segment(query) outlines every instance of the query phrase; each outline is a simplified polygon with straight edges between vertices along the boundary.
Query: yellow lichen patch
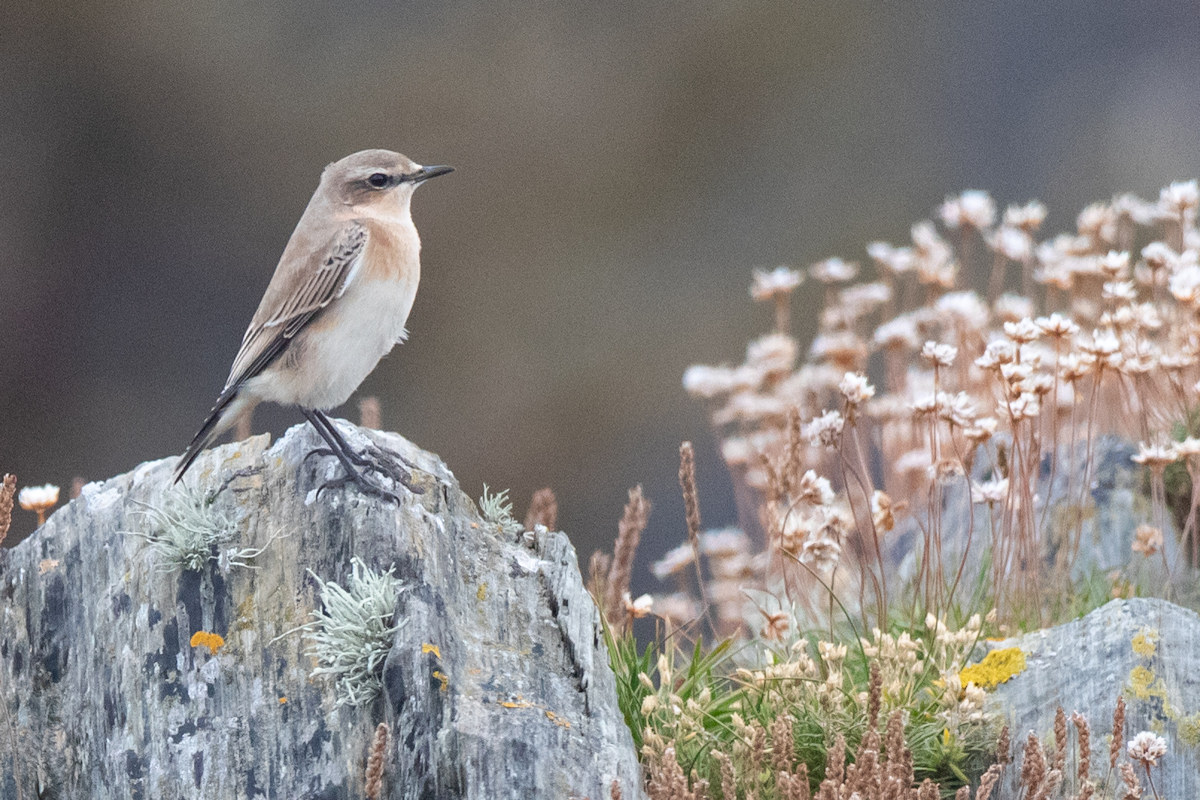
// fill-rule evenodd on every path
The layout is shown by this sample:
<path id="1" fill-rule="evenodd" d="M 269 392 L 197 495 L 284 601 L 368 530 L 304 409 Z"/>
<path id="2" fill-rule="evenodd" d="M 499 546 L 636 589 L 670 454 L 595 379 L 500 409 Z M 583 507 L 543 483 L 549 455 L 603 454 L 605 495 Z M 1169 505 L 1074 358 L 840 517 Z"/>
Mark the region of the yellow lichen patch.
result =
<path id="1" fill-rule="evenodd" d="M 477 599 L 482 602 L 487 599 L 488 587 L 486 583 L 479 584 L 477 591 Z"/>
<path id="2" fill-rule="evenodd" d="M 1148 700 L 1152 698 L 1157 698 L 1165 702 L 1167 693 L 1164 682 L 1155 675 L 1153 671 L 1143 666 L 1137 666 L 1132 669 L 1129 676 L 1129 686 L 1132 694 L 1139 700 Z"/>
<path id="3" fill-rule="evenodd" d="M 438 646 L 430 643 L 423 643 L 421 647 L 422 654 L 427 654 L 431 653 L 435 655 L 435 657 L 439 659 L 441 658 Z"/>
<path id="4" fill-rule="evenodd" d="M 571 727 L 571 723 L 567 720 L 559 716 L 552 711 L 546 710 L 545 713 L 546 717 L 555 724 L 561 727 L 568 729 Z"/>
<path id="5" fill-rule="evenodd" d="M 57 559 L 46 558 L 39 561 L 38 567 L 40 575 L 43 575 L 59 566 L 61 562 Z"/>
<path id="6" fill-rule="evenodd" d="M 440 670 L 434 670 L 432 674 L 434 678 L 440 681 L 440 691 L 444 693 L 448 691 L 449 677 Z"/>
<path id="7" fill-rule="evenodd" d="M 1024 671 L 1026 667 L 1025 653 L 1016 647 L 990 651 L 981 662 L 964 668 L 959 676 L 962 685 L 973 683 L 979 688 L 990 690 Z"/>
<path id="8" fill-rule="evenodd" d="M 1198 712 L 1178 720 L 1178 734 L 1180 738 L 1184 743 L 1193 748 L 1200 748 L 1200 712 Z"/>
<path id="9" fill-rule="evenodd" d="M 197 632 L 190 638 L 190 646 L 195 647 L 204 646 L 208 648 L 211 654 L 216 654 L 225 643 L 223 637 L 218 634 L 207 632 L 202 630 Z"/>
<path id="10" fill-rule="evenodd" d="M 1155 655 L 1156 650 L 1156 646 L 1159 636 L 1158 632 L 1152 629 L 1144 629 L 1131 639 L 1131 645 L 1134 652 L 1143 657 L 1149 658 Z"/>

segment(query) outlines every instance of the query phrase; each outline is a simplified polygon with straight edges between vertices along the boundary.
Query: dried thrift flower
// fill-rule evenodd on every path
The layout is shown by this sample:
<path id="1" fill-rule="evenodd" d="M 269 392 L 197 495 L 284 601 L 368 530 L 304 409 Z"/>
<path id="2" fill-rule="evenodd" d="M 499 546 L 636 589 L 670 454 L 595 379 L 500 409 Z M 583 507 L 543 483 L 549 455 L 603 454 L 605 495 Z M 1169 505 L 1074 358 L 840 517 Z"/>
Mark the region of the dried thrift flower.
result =
<path id="1" fill-rule="evenodd" d="M 1130 758 L 1141 763 L 1144 767 L 1156 766 L 1159 758 L 1165 756 L 1167 749 L 1167 743 L 1165 739 L 1149 731 L 1143 731 L 1135 735 L 1134 739 L 1128 743 L 1127 752 Z"/>

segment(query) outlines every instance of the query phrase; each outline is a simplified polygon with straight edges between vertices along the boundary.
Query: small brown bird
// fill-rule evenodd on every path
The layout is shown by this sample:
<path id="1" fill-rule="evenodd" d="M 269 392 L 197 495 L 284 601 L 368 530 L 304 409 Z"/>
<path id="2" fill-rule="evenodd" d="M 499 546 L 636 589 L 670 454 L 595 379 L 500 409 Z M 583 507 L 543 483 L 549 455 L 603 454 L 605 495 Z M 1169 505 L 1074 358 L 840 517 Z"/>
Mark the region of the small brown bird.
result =
<path id="1" fill-rule="evenodd" d="M 410 204 L 415 188 L 427 180 L 453 171 L 449 166 L 422 166 L 397 153 L 378 149 L 358 152 L 326 167 L 316 190 L 291 237 L 245 335 L 224 388 L 211 411 L 179 462 L 173 477 L 178 482 L 203 448 L 262 400 L 297 406 L 329 446 L 308 455 L 334 455 L 342 463 L 347 476 L 321 488 L 353 482 L 365 493 L 398 501 L 396 495 L 367 480 L 362 469 L 384 475 L 419 493 L 398 455 L 374 447 L 355 453 L 324 412 L 345 402 L 386 353 L 406 336 L 405 324 L 415 298 L 420 274 L 418 234 L 411 217 Z"/>

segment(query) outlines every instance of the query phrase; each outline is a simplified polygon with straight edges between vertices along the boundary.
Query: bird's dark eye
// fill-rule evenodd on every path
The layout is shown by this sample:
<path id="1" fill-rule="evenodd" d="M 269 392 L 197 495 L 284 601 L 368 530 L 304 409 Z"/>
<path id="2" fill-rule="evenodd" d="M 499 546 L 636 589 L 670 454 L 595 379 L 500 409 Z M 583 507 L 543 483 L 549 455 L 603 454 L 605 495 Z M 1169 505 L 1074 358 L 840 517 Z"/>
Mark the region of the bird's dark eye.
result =
<path id="1" fill-rule="evenodd" d="M 383 173 L 373 173 L 367 178 L 367 182 L 373 187 L 378 188 L 384 188 L 389 182 L 389 176 Z"/>

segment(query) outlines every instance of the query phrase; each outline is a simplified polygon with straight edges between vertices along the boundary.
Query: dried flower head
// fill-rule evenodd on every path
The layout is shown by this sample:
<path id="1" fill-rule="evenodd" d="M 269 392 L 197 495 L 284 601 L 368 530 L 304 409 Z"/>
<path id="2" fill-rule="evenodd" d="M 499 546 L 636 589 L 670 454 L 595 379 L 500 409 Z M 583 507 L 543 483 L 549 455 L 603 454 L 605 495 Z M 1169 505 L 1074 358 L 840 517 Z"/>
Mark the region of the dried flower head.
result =
<path id="1" fill-rule="evenodd" d="M 801 272 L 786 266 L 779 266 L 770 271 L 760 270 L 755 270 L 753 274 L 753 281 L 750 288 L 750 296 L 757 301 L 765 301 L 788 297 L 793 291 L 803 283 L 804 277 Z"/>
<path id="2" fill-rule="evenodd" d="M 813 279 L 826 284 L 845 282 L 852 280 L 857 276 L 859 269 L 858 263 L 847 262 L 837 257 L 832 257 L 809 266 L 809 273 Z"/>
<path id="3" fill-rule="evenodd" d="M 1159 758 L 1163 757 L 1167 751 L 1167 743 L 1164 738 L 1149 731 L 1141 731 L 1127 744 L 1127 752 L 1130 758 L 1140 763 L 1145 767 L 1156 766 Z"/>
<path id="4" fill-rule="evenodd" d="M 1155 555 L 1160 551 L 1163 545 L 1163 533 L 1159 528 L 1149 525 L 1143 524 L 1138 526 L 1135 532 L 1135 538 L 1131 546 L 1132 551 L 1148 557 Z"/>
<path id="5" fill-rule="evenodd" d="M 868 381 L 865 375 L 858 373 L 847 372 L 838 387 L 849 405 L 856 406 L 875 396 L 875 389 Z"/>
<path id="6" fill-rule="evenodd" d="M 946 198 L 939 210 L 939 216 L 948 228 L 970 227 L 980 230 L 988 228 L 995 222 L 996 211 L 994 202 L 987 192 L 976 190 L 966 190 L 957 197 Z"/>
<path id="7" fill-rule="evenodd" d="M 21 489 L 18 496 L 18 501 L 21 508 L 25 510 L 37 512 L 39 526 L 45 523 L 46 512 L 58 503 L 60 491 L 60 487 L 50 484 L 46 484 L 42 486 L 28 486 Z"/>
<path id="8" fill-rule="evenodd" d="M 932 341 L 927 341 L 923 346 L 921 352 L 921 356 L 935 365 L 941 367 L 947 367 L 952 366 L 959 350 L 952 345 L 939 343 Z"/>

